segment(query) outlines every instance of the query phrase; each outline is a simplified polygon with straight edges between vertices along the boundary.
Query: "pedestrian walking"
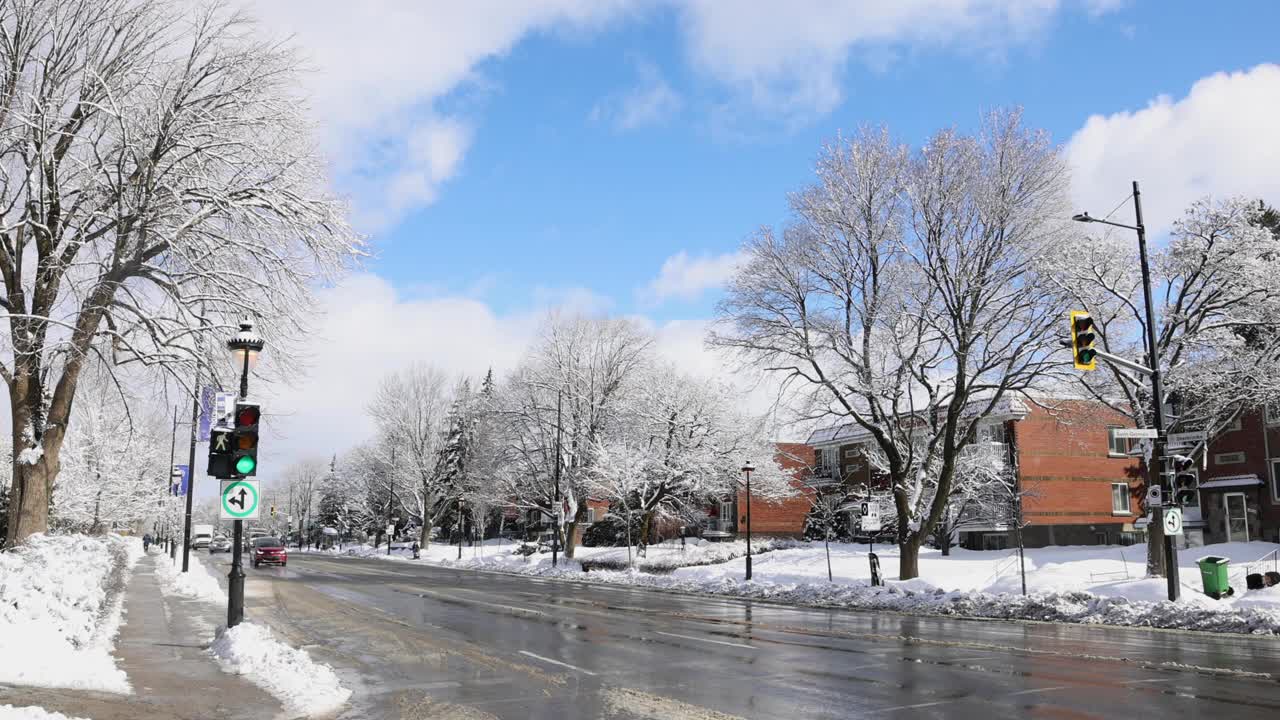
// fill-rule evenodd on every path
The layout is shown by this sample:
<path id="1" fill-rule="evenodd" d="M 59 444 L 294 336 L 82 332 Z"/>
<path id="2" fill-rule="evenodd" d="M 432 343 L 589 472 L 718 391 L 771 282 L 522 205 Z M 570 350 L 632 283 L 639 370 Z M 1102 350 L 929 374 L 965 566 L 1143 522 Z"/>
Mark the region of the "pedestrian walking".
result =
<path id="1" fill-rule="evenodd" d="M 144 553 L 149 551 L 149 548 L 153 541 L 150 533 L 145 533 L 142 539 L 144 547 Z"/>

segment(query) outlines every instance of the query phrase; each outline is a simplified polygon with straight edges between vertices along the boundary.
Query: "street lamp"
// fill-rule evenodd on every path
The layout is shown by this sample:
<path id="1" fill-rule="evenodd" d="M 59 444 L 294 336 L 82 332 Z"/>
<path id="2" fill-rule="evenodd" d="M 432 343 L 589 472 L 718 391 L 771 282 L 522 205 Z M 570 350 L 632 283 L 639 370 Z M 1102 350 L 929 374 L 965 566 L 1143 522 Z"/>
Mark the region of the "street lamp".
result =
<path id="1" fill-rule="evenodd" d="M 1166 435 L 1161 373 L 1155 331 L 1155 323 L 1145 229 L 1143 222 L 1139 185 L 1137 181 L 1133 181 L 1132 189 L 1135 211 L 1135 226 L 1092 217 L 1086 212 L 1074 215 L 1072 219 L 1078 222 L 1104 224 L 1136 231 L 1138 241 L 1145 307 L 1145 338 L 1154 405 L 1153 420 L 1157 436 L 1154 440 L 1149 469 L 1156 484 L 1166 485 L 1164 467 Z M 1164 554 L 1168 594 L 1169 601 L 1177 600 L 1180 593 L 1177 551 L 1173 536 L 1165 534 L 1164 539 Z M 1156 513 L 1155 522 L 1163 528 L 1164 508 L 1162 504 Z M 1165 486 L 1165 496 L 1172 496 L 1172 488 Z"/>
<path id="2" fill-rule="evenodd" d="M 240 387 L 240 400 L 248 399 L 248 376 L 265 344 L 264 340 L 252 332 L 252 322 L 246 317 L 239 322 L 240 332 L 228 340 L 226 344 L 234 359 L 241 368 Z M 233 525 L 233 561 L 229 576 L 228 627 L 234 627 L 243 620 L 244 610 L 244 575 L 242 563 L 243 541 L 243 520 L 235 519 Z"/>
<path id="3" fill-rule="evenodd" d="M 752 471 L 755 469 L 752 461 L 747 461 L 741 469 L 745 476 L 746 494 L 746 519 L 747 541 L 747 548 L 745 572 L 745 580 L 752 580 L 751 515 L 751 498 L 750 479 Z"/>

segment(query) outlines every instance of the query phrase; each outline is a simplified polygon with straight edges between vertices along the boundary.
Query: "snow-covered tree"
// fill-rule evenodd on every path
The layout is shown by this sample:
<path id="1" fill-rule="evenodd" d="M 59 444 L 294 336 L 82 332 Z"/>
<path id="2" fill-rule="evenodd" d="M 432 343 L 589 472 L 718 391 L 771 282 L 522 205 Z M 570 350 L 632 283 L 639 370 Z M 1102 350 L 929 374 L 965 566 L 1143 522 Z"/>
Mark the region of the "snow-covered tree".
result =
<path id="1" fill-rule="evenodd" d="M 0 363 L 0 375 L 7 384 L 16 457 L 8 533 L 12 542 L 44 530 L 78 384 L 87 360 L 109 353 L 108 367 L 137 366 L 189 383 L 202 348 L 219 346 L 242 315 L 254 315 L 273 348 L 266 367 L 280 363 L 314 305 L 311 292 L 316 280 L 333 277 L 363 250 L 326 185 L 297 94 L 297 62 L 287 46 L 255 40 L 246 21 L 216 1 L 197 7 L 179 0 L 9 0 L 0 4 L 0 243 L 0 306 L 8 317 L 7 362 Z"/>
<path id="2" fill-rule="evenodd" d="M 377 441 L 366 448 L 387 471 L 382 477 L 388 495 L 394 494 L 394 504 L 420 524 L 420 544 L 427 547 L 432 528 L 437 526 L 447 509 L 447 503 L 453 497 L 450 486 L 442 482 L 437 470 L 447 414 L 452 402 L 449 378 L 440 370 L 420 364 L 414 364 L 383 379 L 367 410 L 377 426 Z"/>
<path id="3" fill-rule="evenodd" d="M 618 421 L 592 448 L 593 459 L 586 488 L 591 497 L 613 501 L 640 518 L 640 542 L 642 554 L 656 520 L 677 518 L 686 519 L 703 514 L 708 502 L 735 494 L 744 461 L 755 462 L 752 496 L 762 500 L 777 499 L 791 494 L 791 487 L 774 457 L 775 453 L 763 430 L 763 420 L 744 416 L 735 409 L 733 390 L 720 382 L 681 374 L 673 365 L 654 362 L 638 371 L 638 380 L 629 386 L 619 402 Z"/>
<path id="4" fill-rule="evenodd" d="M 780 235 L 766 228 L 745 245 L 747 259 L 730 284 L 713 342 L 772 372 L 802 399 L 808 419 L 855 424 L 869 433 L 871 447 L 881 455 L 894 500 L 902 580 L 918 576 L 918 550 L 945 514 L 958 459 L 973 436 L 973 429 L 1009 397 L 1032 390 L 1061 365 L 1061 302 L 1041 273 L 1047 250 L 1065 236 L 1067 177 L 1064 159 L 1044 134 L 1025 128 L 1017 111 L 987 115 L 978 135 L 942 130 L 915 153 L 893 141 L 886 130 L 867 130 L 851 140 L 841 138 L 823 150 L 817 165 L 817 183 L 791 197 L 795 219 Z"/>
<path id="5" fill-rule="evenodd" d="M 1266 206 L 1242 198 L 1197 201 L 1175 225 L 1168 244 L 1152 251 L 1151 270 L 1156 319 L 1156 342 L 1164 373 L 1164 402 L 1172 409 L 1171 431 L 1204 430 L 1210 440 L 1240 413 L 1280 400 L 1280 260 L 1280 244 L 1269 224 Z M 1107 352 L 1146 364 L 1145 311 L 1135 237 L 1126 230 L 1107 230 L 1070 244 L 1057 260 L 1056 277 L 1075 308 L 1090 312 L 1097 327 L 1098 345 Z M 1129 417 L 1139 427 L 1153 426 L 1150 384 L 1146 378 L 1101 362 L 1098 371 L 1079 373 L 1079 381 L 1088 395 Z M 1156 522 L 1149 533 L 1148 573 L 1163 574 L 1162 530 Z"/>
<path id="6" fill-rule="evenodd" d="M 652 338 L 634 320 L 553 316 L 546 322 L 532 348 L 509 379 L 501 395 L 500 412 L 506 462 L 495 490 L 520 506 L 556 516 L 554 480 L 557 443 L 560 448 L 560 496 L 567 509 L 563 531 L 565 555 L 573 558 L 577 525 L 586 520 L 588 488 L 595 460 L 594 452 L 618 421 L 622 400 L 637 371 L 649 360 Z M 557 429 L 557 397 L 561 404 L 561 421 Z"/>

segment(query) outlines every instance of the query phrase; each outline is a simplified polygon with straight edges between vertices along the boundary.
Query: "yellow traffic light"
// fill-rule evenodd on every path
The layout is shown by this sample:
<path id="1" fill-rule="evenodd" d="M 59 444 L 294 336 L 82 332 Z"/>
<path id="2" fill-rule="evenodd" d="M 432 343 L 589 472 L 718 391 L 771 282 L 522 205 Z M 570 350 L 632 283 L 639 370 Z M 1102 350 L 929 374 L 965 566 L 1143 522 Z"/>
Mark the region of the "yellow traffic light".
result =
<path id="1" fill-rule="evenodd" d="M 1097 352 L 1094 346 L 1096 338 L 1095 325 L 1090 313 L 1083 311 L 1071 311 L 1070 315 L 1073 358 L 1074 367 L 1079 370 L 1096 370 L 1096 356 Z"/>

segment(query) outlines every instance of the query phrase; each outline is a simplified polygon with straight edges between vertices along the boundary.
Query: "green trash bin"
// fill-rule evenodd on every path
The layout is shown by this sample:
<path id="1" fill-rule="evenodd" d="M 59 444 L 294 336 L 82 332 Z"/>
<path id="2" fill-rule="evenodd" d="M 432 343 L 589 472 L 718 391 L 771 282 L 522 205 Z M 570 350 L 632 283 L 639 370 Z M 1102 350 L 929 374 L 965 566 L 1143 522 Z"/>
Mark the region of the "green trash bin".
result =
<path id="1" fill-rule="evenodd" d="M 1216 556 L 1201 557 L 1197 562 L 1201 576 L 1205 594 L 1214 599 L 1232 595 L 1233 591 L 1229 584 L 1228 571 L 1229 559 Z"/>

